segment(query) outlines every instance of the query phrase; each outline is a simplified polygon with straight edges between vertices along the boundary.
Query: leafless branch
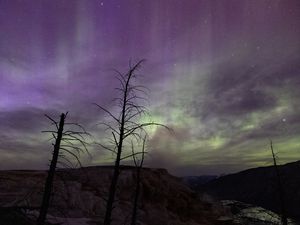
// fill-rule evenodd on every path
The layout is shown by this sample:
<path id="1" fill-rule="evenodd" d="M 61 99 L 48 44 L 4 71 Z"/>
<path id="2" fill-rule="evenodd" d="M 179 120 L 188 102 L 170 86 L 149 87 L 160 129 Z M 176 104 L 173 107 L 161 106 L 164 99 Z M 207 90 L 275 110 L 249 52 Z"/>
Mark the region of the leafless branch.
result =
<path id="1" fill-rule="evenodd" d="M 105 112 L 113 118 L 116 122 L 120 123 L 120 121 L 108 110 L 101 106 L 96 103 L 92 103 L 95 105 Z"/>

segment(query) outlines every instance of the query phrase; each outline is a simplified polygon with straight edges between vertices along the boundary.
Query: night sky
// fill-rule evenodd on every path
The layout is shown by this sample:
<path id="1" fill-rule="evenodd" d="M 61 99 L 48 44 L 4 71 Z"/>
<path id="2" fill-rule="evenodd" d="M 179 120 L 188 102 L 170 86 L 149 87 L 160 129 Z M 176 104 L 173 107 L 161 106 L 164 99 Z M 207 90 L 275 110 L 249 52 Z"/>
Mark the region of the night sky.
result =
<path id="1" fill-rule="evenodd" d="M 145 162 L 147 166 L 167 168 L 171 173 L 179 175 L 222 174 L 253 167 L 271 165 L 269 139 L 273 140 L 280 164 L 300 159 L 300 0 L 114 0 L 0 0 L 0 169 L 47 169 L 52 148 L 47 136 L 40 131 L 50 129 L 49 121 L 44 117 L 45 113 L 58 119 L 60 113 L 69 111 L 68 120 L 82 124 L 93 136 L 90 141 L 105 141 L 103 129 L 96 124 L 105 119 L 103 113 L 91 103 L 98 103 L 114 111 L 111 100 L 117 95 L 114 89 L 118 84 L 113 69 L 127 72 L 130 59 L 134 63 L 141 59 L 147 59 L 138 72 L 141 76 L 139 82 L 150 89 L 148 107 L 152 117 L 140 119 L 163 123 L 173 129 L 173 134 L 160 127 L 149 130 L 148 155 Z M 92 144 L 89 148 L 92 157 L 82 156 L 83 165 L 113 164 L 112 154 Z"/>

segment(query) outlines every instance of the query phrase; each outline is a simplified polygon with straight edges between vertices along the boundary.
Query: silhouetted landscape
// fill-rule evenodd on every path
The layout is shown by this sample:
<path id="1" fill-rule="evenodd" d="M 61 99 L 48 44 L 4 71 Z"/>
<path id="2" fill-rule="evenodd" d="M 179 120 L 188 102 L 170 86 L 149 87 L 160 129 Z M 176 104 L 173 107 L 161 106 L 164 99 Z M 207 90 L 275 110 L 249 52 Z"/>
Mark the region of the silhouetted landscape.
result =
<path id="1" fill-rule="evenodd" d="M 272 179 L 274 174 L 270 167 L 247 170 L 239 173 L 217 178 L 205 184 L 198 190 L 193 190 L 183 183 L 181 178 L 172 176 L 164 169 L 158 169 L 142 168 L 141 193 L 138 212 L 138 224 L 160 225 L 165 224 L 180 225 L 241 224 L 246 225 L 279 224 L 281 218 L 271 211 L 277 211 L 276 191 L 272 190 Z M 56 178 L 53 191 L 53 197 L 49 211 L 49 224 L 98 224 L 103 221 L 105 210 L 105 200 L 113 170 L 111 166 L 100 167 L 86 167 L 79 169 L 64 169 L 56 171 Z M 46 171 L 32 171 L 0 171 L 0 181 L 7 181 L 1 183 L 1 193 L 0 197 L 1 209 L 0 219 L 3 224 L 35 224 L 35 219 L 38 213 L 43 191 L 43 181 L 46 176 Z M 129 221 L 133 202 L 133 189 L 135 185 L 135 167 L 122 165 L 117 196 L 118 201 L 114 210 L 112 224 L 123 224 Z M 289 203 L 287 210 L 288 215 L 294 218 L 299 218 L 299 198 L 292 193 L 286 196 Z M 286 177 L 288 190 L 299 190 L 298 175 Z M 283 165 L 282 172 L 292 174 L 298 170 L 299 162 Z M 244 179 L 253 184 L 248 186 Z M 295 220 L 289 223 L 296 224 Z M 257 180 L 257 183 L 252 180 Z"/>
<path id="2" fill-rule="evenodd" d="M 8 0 L 0 0 L 0 225 L 296 225 L 300 223 L 300 0 Z"/>
<path id="3" fill-rule="evenodd" d="M 195 224 L 212 224 L 223 212 L 217 206 L 198 200 L 195 193 L 181 183 L 178 178 L 170 175 L 163 169 L 143 169 L 143 174 L 141 190 L 141 199 L 139 205 L 139 212 L 138 221 L 142 221 L 143 224 Z M 90 220 L 98 223 L 102 221 L 105 213 L 105 200 L 112 175 L 113 167 L 89 167 L 80 169 L 57 171 L 57 180 L 54 185 L 54 193 L 60 193 L 53 195 L 53 200 L 48 213 L 53 217 L 52 221 L 66 221 L 65 217 L 70 220 L 86 222 Z M 25 207 L 29 205 L 34 208 L 38 208 L 40 204 L 43 179 L 45 179 L 46 173 L 42 171 L 9 171 L 5 172 L 1 172 L 1 178 L 9 180 L 5 185 L 1 185 L 1 190 L 5 191 L 1 195 L 1 203 L 7 203 L 6 207 L 16 205 Z M 116 207 L 113 214 L 113 224 L 122 224 L 129 220 L 131 212 L 135 171 L 134 167 L 122 167 L 120 176 Z"/>

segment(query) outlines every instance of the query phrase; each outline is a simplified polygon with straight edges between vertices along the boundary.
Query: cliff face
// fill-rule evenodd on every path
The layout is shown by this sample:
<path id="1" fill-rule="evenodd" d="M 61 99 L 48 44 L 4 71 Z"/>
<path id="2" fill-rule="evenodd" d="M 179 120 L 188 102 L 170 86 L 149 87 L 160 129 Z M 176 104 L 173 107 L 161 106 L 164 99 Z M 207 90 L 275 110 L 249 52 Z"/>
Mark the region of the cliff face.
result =
<path id="1" fill-rule="evenodd" d="M 235 174 L 227 175 L 211 181 L 201 187 L 199 190 L 208 193 L 221 199 L 232 199 L 256 205 L 260 206 L 278 213 L 280 213 L 278 189 L 275 171 L 274 167 L 270 166 L 271 167 L 263 167 L 246 170 Z M 278 167 L 283 182 L 285 206 L 286 207 L 287 215 L 300 221 L 300 168 L 300 162 L 289 163 Z"/>
<path id="2" fill-rule="evenodd" d="M 160 169 L 143 169 L 142 173 L 141 192 L 138 215 L 139 224 L 144 225 L 209 225 L 217 224 L 217 220 L 223 213 L 221 207 L 207 202 L 200 201 L 195 193 L 181 183 L 179 179 L 168 174 L 166 170 Z M 109 186 L 112 173 L 112 167 L 88 167 L 88 168 L 69 170 L 62 170 L 57 172 L 54 186 L 53 197 L 49 214 L 49 221 L 55 222 L 68 222 L 71 224 L 86 224 L 103 220 L 105 209 L 105 200 Z M 37 215 L 38 210 L 33 210 L 40 206 L 44 182 L 46 175 L 46 171 L 0 171 L 0 206 L 5 207 L 21 206 L 31 208 L 26 214 Z M 116 207 L 113 212 L 113 224 L 129 224 L 132 207 L 134 189 L 135 169 L 131 167 L 123 167 L 120 177 L 117 195 Z"/>

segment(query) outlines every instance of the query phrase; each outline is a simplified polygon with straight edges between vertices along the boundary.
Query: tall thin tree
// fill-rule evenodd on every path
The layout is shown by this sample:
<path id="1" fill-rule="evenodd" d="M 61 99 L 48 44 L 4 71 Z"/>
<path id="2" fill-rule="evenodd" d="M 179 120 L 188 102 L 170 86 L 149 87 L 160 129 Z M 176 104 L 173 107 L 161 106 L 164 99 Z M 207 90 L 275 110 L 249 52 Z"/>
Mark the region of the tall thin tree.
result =
<path id="1" fill-rule="evenodd" d="M 44 225 L 45 223 L 46 218 L 49 206 L 50 199 L 52 190 L 54 176 L 58 159 L 60 146 L 61 141 L 63 133 L 64 125 L 66 116 L 63 112 L 60 117 L 60 121 L 58 127 L 56 122 L 50 118 L 56 125 L 57 131 L 57 135 L 54 147 L 52 158 L 48 172 L 48 174 L 45 185 L 43 198 L 42 203 L 40 210 L 39 216 L 37 222 L 38 225 Z"/>
<path id="2" fill-rule="evenodd" d="M 124 74 L 116 70 L 117 75 L 116 78 L 120 83 L 120 87 L 115 89 L 120 93 L 119 97 L 114 99 L 119 110 L 119 114 L 116 115 L 111 111 L 95 103 L 94 104 L 106 113 L 114 123 L 100 123 L 103 125 L 109 130 L 110 130 L 112 135 L 111 142 L 112 147 L 106 145 L 98 144 L 103 148 L 112 152 L 116 156 L 115 159 L 113 174 L 109 190 L 104 220 L 104 225 L 110 225 L 112 220 L 112 213 L 114 206 L 116 190 L 117 190 L 117 185 L 120 173 L 120 164 L 121 160 L 131 157 L 133 155 L 128 155 L 124 157 L 122 155 L 125 140 L 131 138 L 140 139 L 140 131 L 145 130 L 145 127 L 153 125 L 167 127 L 161 124 L 153 122 L 145 123 L 140 123 L 139 120 L 140 116 L 147 113 L 145 106 L 138 102 L 145 100 L 144 94 L 145 96 L 147 89 L 143 86 L 134 84 L 134 80 L 137 76 L 136 72 L 140 67 L 144 60 L 141 60 L 133 66 L 130 65 L 129 71 Z M 134 154 L 140 154 L 139 152 Z"/>
<path id="3" fill-rule="evenodd" d="M 65 122 L 67 114 L 62 113 L 60 117 L 60 121 L 58 122 L 53 119 L 49 116 L 45 115 L 52 123 L 52 125 L 55 125 L 55 130 L 43 131 L 45 133 L 51 133 L 52 137 L 55 141 L 53 150 L 52 157 L 45 184 L 42 202 L 40 209 L 39 215 L 37 221 L 37 225 L 43 225 L 45 224 L 50 202 L 52 192 L 55 173 L 58 163 L 65 165 L 73 164 L 64 153 L 68 154 L 75 158 L 77 162 L 77 164 L 81 165 L 78 154 L 84 150 L 88 153 L 86 146 L 87 144 L 84 140 L 83 135 L 89 135 L 82 126 L 76 123 L 67 123 Z M 65 130 L 64 132 L 65 125 L 74 125 L 80 128 L 83 131 L 79 131 Z"/>
<path id="4" fill-rule="evenodd" d="M 134 146 L 132 142 L 132 155 L 134 163 L 136 170 L 136 174 L 134 198 L 132 213 L 131 221 L 131 225 L 136 225 L 137 217 L 138 203 L 140 194 L 141 172 L 143 167 L 145 155 L 146 151 L 145 153 L 146 134 L 143 139 L 141 154 L 141 157 L 139 161 L 137 158 L 134 150 Z"/>
<path id="5" fill-rule="evenodd" d="M 285 195 L 284 190 L 280 173 L 277 163 L 277 161 L 276 156 L 274 152 L 272 140 L 270 140 L 270 145 L 273 161 L 274 168 L 275 170 L 277 183 L 277 187 L 278 191 L 280 208 L 281 219 L 281 223 L 282 225 L 286 225 L 288 224 L 287 219 L 286 211 L 285 206 Z"/>

